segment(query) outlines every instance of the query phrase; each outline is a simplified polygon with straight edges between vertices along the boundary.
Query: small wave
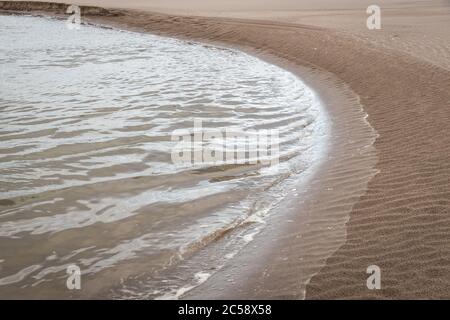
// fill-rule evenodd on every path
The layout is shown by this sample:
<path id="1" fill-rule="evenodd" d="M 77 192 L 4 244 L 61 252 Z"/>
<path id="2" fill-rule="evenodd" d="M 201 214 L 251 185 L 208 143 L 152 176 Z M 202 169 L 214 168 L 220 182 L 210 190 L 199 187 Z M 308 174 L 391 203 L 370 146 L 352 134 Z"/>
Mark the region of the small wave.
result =
<path id="1" fill-rule="evenodd" d="M 0 42 L 10 44 L 1 48 L 0 125 L 0 185 L 0 237 L 9 243 L 2 254 L 11 276 L 2 279 L 0 286 L 17 285 L 29 288 L 59 281 L 68 263 L 81 264 L 85 272 L 99 278 L 108 277 L 111 268 L 130 277 L 128 265 L 134 262 L 156 272 L 161 272 L 207 247 L 228 240 L 223 256 L 230 258 L 253 239 L 264 225 L 264 217 L 290 191 L 289 180 L 296 179 L 319 159 L 328 131 L 326 116 L 315 93 L 290 72 L 238 51 L 137 33 L 87 26 L 76 31 L 67 29 L 63 22 L 45 18 L 5 16 L 0 21 L 0 27 L 15 31 L 0 33 Z M 183 130 L 195 136 L 194 123 L 200 119 L 203 125 L 202 132 L 228 130 L 251 132 L 258 130 L 275 130 L 279 137 L 279 155 L 261 155 L 259 147 L 252 150 L 246 140 L 236 140 L 236 151 L 249 156 L 244 163 L 221 161 L 174 163 L 170 157 L 177 144 L 173 138 L 175 130 Z M 203 143 L 226 153 L 222 137 Z M 167 293 L 167 285 L 161 281 L 150 281 L 153 285 L 151 292 Z M 193 284 L 198 285 L 214 273 L 197 271 Z M 177 283 L 174 295 L 179 297 L 191 287 Z M 29 248 L 26 259 L 16 254 L 23 247 Z M 227 239 L 230 234 L 236 236 L 235 240 Z"/>

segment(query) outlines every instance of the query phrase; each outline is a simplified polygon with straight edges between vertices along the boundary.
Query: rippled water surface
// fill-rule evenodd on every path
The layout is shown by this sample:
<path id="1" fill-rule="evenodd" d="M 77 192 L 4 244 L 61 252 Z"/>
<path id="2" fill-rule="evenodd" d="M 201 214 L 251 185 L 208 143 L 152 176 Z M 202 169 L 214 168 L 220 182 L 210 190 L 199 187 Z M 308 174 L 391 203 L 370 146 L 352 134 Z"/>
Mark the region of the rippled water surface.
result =
<path id="1" fill-rule="evenodd" d="M 289 181 L 297 179 L 319 157 L 326 135 L 326 119 L 313 92 L 289 72 L 237 51 L 148 35 L 84 25 L 80 30 L 68 30 L 64 22 L 34 17 L 0 16 L 0 176 L 0 297 L 25 296 L 60 297 L 69 293 L 65 286 L 67 266 L 74 264 L 82 269 L 84 295 L 119 297 L 167 297 L 207 279 L 211 272 L 184 270 L 178 267 L 192 256 L 212 246 L 220 259 L 230 259 L 251 240 L 274 204 L 280 202 L 289 190 Z M 217 165 L 207 163 L 199 167 L 172 163 L 171 152 L 177 143 L 171 139 L 173 131 L 179 129 L 193 130 L 194 120 L 201 120 L 205 128 L 250 130 L 273 129 L 279 131 L 281 159 L 276 171 L 256 165 Z M 220 246 L 218 241 L 227 230 L 235 230 Z"/>

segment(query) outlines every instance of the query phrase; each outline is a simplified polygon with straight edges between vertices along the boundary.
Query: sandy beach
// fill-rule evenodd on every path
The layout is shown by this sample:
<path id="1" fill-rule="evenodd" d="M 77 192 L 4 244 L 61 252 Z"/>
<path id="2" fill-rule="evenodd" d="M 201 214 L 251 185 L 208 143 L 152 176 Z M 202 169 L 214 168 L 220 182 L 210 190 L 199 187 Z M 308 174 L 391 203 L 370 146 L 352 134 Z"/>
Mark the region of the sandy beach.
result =
<path id="1" fill-rule="evenodd" d="M 90 8 L 82 8 L 83 21 L 135 31 L 143 32 L 235 48 L 287 69 L 297 75 L 316 91 L 327 107 L 332 127 L 332 137 L 328 154 L 299 192 L 288 196 L 279 210 L 281 215 L 271 216 L 264 230 L 226 266 L 201 285 L 191 290 L 181 298 L 206 299 L 367 299 L 421 299 L 450 297 L 450 136 L 448 132 L 450 117 L 450 1 L 377 1 L 382 10 L 382 29 L 370 31 L 366 27 L 366 8 L 372 2 L 355 0 L 335 1 L 274 1 L 136 0 L 128 1 L 73 1 L 77 4 L 109 8 L 105 12 Z M 35 2 L 0 1 L 0 12 L 26 12 L 62 16 L 66 7 Z M 372 265 L 380 266 L 382 276 L 382 290 L 368 290 L 366 268 Z M 102 297 L 108 289 L 101 280 L 91 283 L 85 297 Z M 132 271 L 127 270 L 120 277 L 132 276 Z M 111 270 L 111 278 L 118 276 Z"/>

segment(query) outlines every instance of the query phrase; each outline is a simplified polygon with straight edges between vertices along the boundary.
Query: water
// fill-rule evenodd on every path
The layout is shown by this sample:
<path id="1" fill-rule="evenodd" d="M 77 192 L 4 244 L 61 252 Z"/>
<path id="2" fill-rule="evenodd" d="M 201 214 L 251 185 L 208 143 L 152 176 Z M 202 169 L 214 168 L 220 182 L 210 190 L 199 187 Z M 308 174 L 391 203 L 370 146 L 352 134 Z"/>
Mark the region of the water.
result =
<path id="1" fill-rule="evenodd" d="M 201 269 L 212 265 L 215 273 L 257 234 L 274 204 L 279 203 L 305 171 L 320 159 L 327 135 L 326 116 L 316 95 L 294 75 L 280 68 L 238 51 L 149 35 L 84 25 L 80 30 L 68 30 L 64 22 L 36 17 L 0 16 L 0 227 L 0 297 L 22 296 L 61 297 L 72 294 L 65 286 L 66 270 L 69 265 L 80 266 L 83 277 L 83 295 L 90 296 L 165 298 L 175 296 L 208 279 L 211 273 Z M 188 163 L 173 163 L 171 154 L 177 142 L 171 140 L 174 130 L 185 129 L 192 133 L 194 122 L 200 119 L 205 130 L 212 129 L 254 130 L 271 129 L 279 133 L 280 164 L 271 167 L 255 164 L 204 163 L 194 166 Z M 181 267 L 190 259 L 214 251 L 217 260 L 203 259 L 197 271 Z"/>

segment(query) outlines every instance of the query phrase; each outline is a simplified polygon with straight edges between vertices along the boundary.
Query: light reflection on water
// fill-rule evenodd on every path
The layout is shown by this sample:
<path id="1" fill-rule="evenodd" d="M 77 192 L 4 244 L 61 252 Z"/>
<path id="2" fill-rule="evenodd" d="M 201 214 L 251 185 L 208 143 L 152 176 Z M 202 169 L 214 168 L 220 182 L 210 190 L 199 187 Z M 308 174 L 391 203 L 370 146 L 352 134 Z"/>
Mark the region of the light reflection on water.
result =
<path id="1" fill-rule="evenodd" d="M 85 275 L 116 284 L 138 272 L 158 272 L 186 253 L 206 246 L 224 230 L 232 229 L 253 214 L 265 213 L 288 192 L 283 182 L 307 169 L 320 153 L 319 142 L 326 137 L 326 120 L 315 94 L 291 73 L 240 52 L 149 35 L 85 26 L 79 30 L 68 30 L 63 22 L 33 17 L 0 16 L 0 81 L 0 200 L 0 296 L 19 294 L 25 290 L 55 297 L 66 289 L 60 284 L 68 264 L 78 264 Z M 280 133 L 282 161 L 277 171 L 263 171 L 254 166 L 209 167 L 198 170 L 172 164 L 170 153 L 174 146 L 170 136 L 175 129 L 191 129 L 195 119 L 201 119 L 205 128 L 238 128 L 242 130 L 275 129 Z M 164 282 L 156 282 L 154 292 L 164 292 Z M 95 284 L 92 291 L 100 291 Z"/>

